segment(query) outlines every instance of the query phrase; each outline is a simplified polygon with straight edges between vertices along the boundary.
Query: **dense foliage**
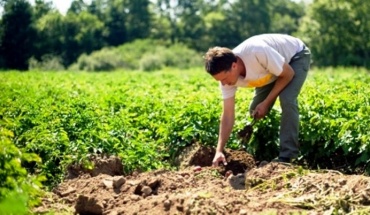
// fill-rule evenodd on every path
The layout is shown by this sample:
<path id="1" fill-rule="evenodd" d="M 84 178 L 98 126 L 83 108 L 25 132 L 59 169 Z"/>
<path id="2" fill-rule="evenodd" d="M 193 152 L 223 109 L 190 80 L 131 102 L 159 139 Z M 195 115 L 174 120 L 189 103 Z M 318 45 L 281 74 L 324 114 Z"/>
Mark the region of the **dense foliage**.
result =
<path id="1" fill-rule="evenodd" d="M 42 186 L 41 184 L 43 180 L 42 173 L 38 176 L 30 174 L 24 166 L 24 164 L 37 163 L 42 163 L 38 155 L 32 153 L 28 153 L 23 149 L 16 147 L 12 141 L 14 137 L 12 132 L 3 127 L 3 121 L 0 125 L 0 214 L 27 214 L 27 208 L 39 203 L 39 198 L 42 192 L 41 190 Z"/>
<path id="2" fill-rule="evenodd" d="M 88 56 L 94 52 L 92 59 L 108 57 L 114 53 L 103 53 L 108 49 L 130 43 L 139 39 L 148 39 L 157 41 L 161 44 L 173 45 L 181 44 L 197 52 L 203 53 L 210 47 L 218 45 L 232 48 L 250 36 L 263 33 L 280 33 L 296 35 L 303 39 L 312 50 L 314 63 L 320 66 L 362 66 L 369 67 L 370 45 L 369 41 L 370 31 L 369 4 L 364 4 L 359 0 L 310 0 L 301 2 L 290 0 L 238 0 L 232 1 L 218 0 L 214 1 L 202 0 L 94 0 L 90 1 L 73 0 L 70 8 L 64 15 L 54 8 L 50 0 L 35 0 L 32 6 L 28 0 L 14 0 L 10 1 L 0 0 L 2 11 L 0 22 L 0 68 L 25 70 L 37 67 L 54 70 L 67 69 L 78 61 L 91 61 Z M 159 59 L 155 56 L 147 56 L 143 65 L 152 64 Z M 127 61 L 127 59 L 118 59 L 119 54 L 115 62 Z M 159 51 L 150 54 L 157 55 Z"/>

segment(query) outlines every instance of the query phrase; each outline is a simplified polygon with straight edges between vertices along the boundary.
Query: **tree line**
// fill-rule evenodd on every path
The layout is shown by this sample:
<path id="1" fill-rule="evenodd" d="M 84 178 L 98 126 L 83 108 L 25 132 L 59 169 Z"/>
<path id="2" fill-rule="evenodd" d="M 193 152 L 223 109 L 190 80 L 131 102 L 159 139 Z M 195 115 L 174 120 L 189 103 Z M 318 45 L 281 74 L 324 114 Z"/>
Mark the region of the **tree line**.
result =
<path id="1" fill-rule="evenodd" d="M 232 48 L 250 36 L 263 33 L 282 33 L 298 36 L 309 46 L 313 54 L 314 64 L 318 66 L 355 66 L 370 67 L 369 59 L 370 55 L 370 4 L 366 4 L 359 0 L 314 0 L 308 4 L 307 3 L 288 0 L 135 0 L 93 0 L 88 3 L 83 0 L 74 0 L 66 14 L 62 14 L 55 8 L 50 0 L 37 0 L 31 5 L 28 0 L 0 0 L 0 5 L 3 9 L 0 22 L 0 68 L 4 70 L 8 69 L 25 70 L 29 68 L 30 59 L 41 61 L 56 57 L 63 66 L 67 67 L 75 62 L 81 54 L 88 54 L 106 47 L 113 47 L 132 42 L 138 39 L 149 39 L 167 44 L 183 44 L 198 52 L 205 52 L 209 47 L 217 45 Z"/>

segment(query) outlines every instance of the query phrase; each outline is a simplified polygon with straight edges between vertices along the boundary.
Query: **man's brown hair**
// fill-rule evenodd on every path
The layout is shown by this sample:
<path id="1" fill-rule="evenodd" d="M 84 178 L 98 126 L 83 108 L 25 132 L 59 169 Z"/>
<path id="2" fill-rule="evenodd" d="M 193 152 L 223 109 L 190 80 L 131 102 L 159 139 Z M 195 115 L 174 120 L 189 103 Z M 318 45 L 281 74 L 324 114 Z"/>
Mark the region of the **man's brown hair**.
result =
<path id="1" fill-rule="evenodd" d="M 227 71 L 231 69 L 232 63 L 236 62 L 238 60 L 237 59 L 234 53 L 229 49 L 224 47 L 220 47 L 216 46 L 217 47 L 210 48 L 207 52 L 204 57 L 205 63 L 205 68 L 208 73 L 212 75 L 215 75 L 223 71 Z"/>

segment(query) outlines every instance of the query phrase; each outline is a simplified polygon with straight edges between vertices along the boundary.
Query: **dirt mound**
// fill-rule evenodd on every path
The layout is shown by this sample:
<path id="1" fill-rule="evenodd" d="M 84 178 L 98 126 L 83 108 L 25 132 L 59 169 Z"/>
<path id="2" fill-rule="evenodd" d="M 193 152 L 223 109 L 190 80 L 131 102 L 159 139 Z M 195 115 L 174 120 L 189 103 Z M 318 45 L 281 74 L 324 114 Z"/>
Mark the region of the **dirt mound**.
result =
<path id="1" fill-rule="evenodd" d="M 258 214 L 262 212 L 270 214 L 288 214 L 292 212 L 304 212 L 308 214 L 345 214 L 361 210 L 362 214 L 370 213 L 370 181 L 368 177 L 354 175 L 348 176 L 334 171 L 318 172 L 308 171 L 299 166 L 277 163 L 266 163 L 256 167 L 252 156 L 244 152 L 228 150 L 224 153 L 229 165 L 216 168 L 210 167 L 214 153 L 213 149 L 205 147 L 193 146 L 186 151 L 178 161 L 181 167 L 178 171 L 160 170 L 144 173 L 137 173 L 127 176 L 111 174 L 102 174 L 94 175 L 90 172 L 81 174 L 75 178 L 65 180 L 43 201 L 43 205 L 34 210 L 38 213 L 53 211 L 58 213 L 97 214 L 115 215 L 120 214 Z"/>
<path id="2" fill-rule="evenodd" d="M 177 165 L 179 165 L 181 170 L 190 167 L 199 166 L 204 167 L 211 166 L 213 158 L 215 154 L 215 149 L 211 147 L 206 147 L 198 144 L 194 144 L 184 149 L 182 154 L 178 157 L 177 161 Z M 221 165 L 218 169 L 221 175 L 225 175 L 229 171 L 236 175 L 236 174 L 243 173 L 248 170 L 255 168 L 256 164 L 253 156 L 249 154 L 244 151 L 237 151 L 233 150 L 225 149 L 224 153 L 228 164 L 225 166 Z"/>
<path id="3" fill-rule="evenodd" d="M 100 157 L 92 157 L 90 158 L 91 168 L 87 168 L 81 165 L 70 165 L 67 169 L 67 174 L 66 178 L 69 179 L 77 178 L 79 176 L 84 174 L 88 174 L 92 176 L 97 176 L 100 174 L 105 174 L 114 176 L 115 175 L 123 175 L 123 166 L 121 160 L 117 157 L 112 156 L 108 157 L 107 156 L 104 156 Z"/>

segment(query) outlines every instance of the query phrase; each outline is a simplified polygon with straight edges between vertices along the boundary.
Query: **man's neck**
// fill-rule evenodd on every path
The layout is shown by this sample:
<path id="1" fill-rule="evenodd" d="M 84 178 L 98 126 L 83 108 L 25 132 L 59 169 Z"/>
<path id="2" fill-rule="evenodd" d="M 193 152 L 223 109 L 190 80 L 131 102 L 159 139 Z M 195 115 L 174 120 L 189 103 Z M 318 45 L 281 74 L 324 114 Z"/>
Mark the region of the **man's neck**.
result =
<path id="1" fill-rule="evenodd" d="M 237 61 L 239 73 L 240 76 L 245 77 L 246 77 L 246 71 L 244 63 L 239 57 L 237 57 Z"/>

